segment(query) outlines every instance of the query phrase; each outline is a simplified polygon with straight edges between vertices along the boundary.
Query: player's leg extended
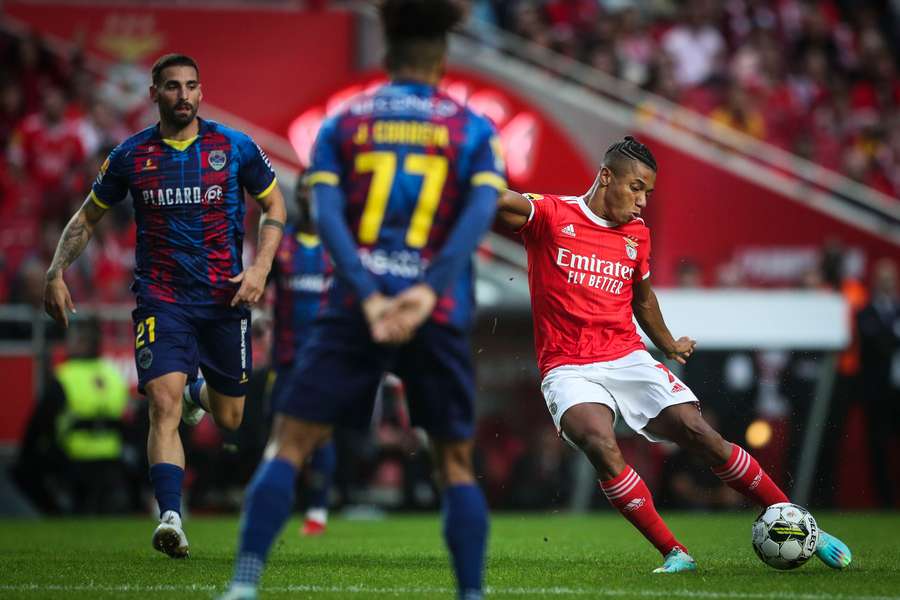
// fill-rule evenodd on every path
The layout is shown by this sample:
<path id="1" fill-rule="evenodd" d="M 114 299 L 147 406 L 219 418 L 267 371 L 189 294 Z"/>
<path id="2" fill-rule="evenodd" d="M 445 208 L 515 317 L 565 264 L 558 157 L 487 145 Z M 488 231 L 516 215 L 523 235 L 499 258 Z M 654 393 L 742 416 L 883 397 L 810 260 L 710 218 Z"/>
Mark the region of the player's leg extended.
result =
<path id="1" fill-rule="evenodd" d="M 673 441 L 687 451 L 697 456 L 707 464 L 717 476 L 729 486 L 739 492 L 759 506 L 764 507 L 781 502 L 789 502 L 788 498 L 761 467 L 756 460 L 740 447 L 727 441 L 707 423 L 695 403 L 685 403 L 667 407 L 646 425 L 646 430 L 659 437 Z"/>
<path id="2" fill-rule="evenodd" d="M 460 600 L 481 600 L 485 554 L 489 527 L 487 505 L 482 492 L 476 481 L 472 461 L 473 442 L 468 440 L 449 442 L 435 442 L 434 446 L 443 493 L 442 504 L 443 534 L 450 553 L 458 584 Z"/>
<path id="3" fill-rule="evenodd" d="M 185 460 L 183 448 L 178 431 L 181 414 L 181 393 L 187 377 L 185 373 L 171 372 L 153 379 L 143 386 L 148 399 L 150 424 L 147 449 L 150 468 L 150 478 L 159 507 L 160 523 L 153 535 L 153 548 L 177 559 L 188 556 L 188 542 L 182 530 L 181 519 L 181 499 Z"/>
<path id="4" fill-rule="evenodd" d="M 692 403 L 672 406 L 665 409 L 647 425 L 647 430 L 659 436 L 673 441 L 683 448 L 701 458 L 721 480 L 759 506 L 764 507 L 783 502 L 790 502 L 787 496 L 753 457 L 738 445 L 727 441 L 710 426 L 702 416 L 697 405 Z M 842 569 L 850 564 L 852 557 L 850 549 L 839 539 L 821 530 L 816 555 L 827 565 L 836 569 Z"/>
<path id="5" fill-rule="evenodd" d="M 273 424 L 273 430 L 262 461 L 248 487 L 245 498 L 234 573 L 230 587 L 220 599 L 235 600 L 256 597 L 256 589 L 271 547 L 290 515 L 294 502 L 295 481 L 298 470 L 314 449 L 331 435 L 332 426 L 304 421 L 278 413 Z"/>
<path id="6" fill-rule="evenodd" d="M 328 501 L 337 463 L 337 452 L 333 439 L 328 439 L 314 451 L 308 466 L 309 483 L 307 488 L 308 504 L 304 522 L 300 532 L 304 535 L 311 536 L 319 535 L 325 532 L 328 513 Z"/>
<path id="7" fill-rule="evenodd" d="M 657 572 L 672 572 L 694 570 L 695 564 L 688 554 L 686 547 L 677 540 L 656 510 L 649 489 L 634 469 L 625 463 L 614 434 L 614 414 L 607 405 L 596 403 L 581 403 L 570 407 L 563 413 L 560 423 L 563 434 L 583 451 L 597 471 L 600 487 L 613 506 L 643 534 L 666 559 L 666 563 Z"/>

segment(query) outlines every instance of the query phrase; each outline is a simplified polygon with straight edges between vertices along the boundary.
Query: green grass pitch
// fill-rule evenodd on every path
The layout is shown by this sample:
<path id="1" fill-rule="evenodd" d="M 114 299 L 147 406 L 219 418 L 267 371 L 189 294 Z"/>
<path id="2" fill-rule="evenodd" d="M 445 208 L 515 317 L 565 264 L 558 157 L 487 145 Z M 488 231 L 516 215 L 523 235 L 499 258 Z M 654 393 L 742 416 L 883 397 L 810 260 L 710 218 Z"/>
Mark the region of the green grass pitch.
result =
<path id="1" fill-rule="evenodd" d="M 749 545 L 751 513 L 720 515 L 666 514 L 668 522 L 699 562 L 698 573 L 663 576 L 649 573 L 662 561 L 656 552 L 617 514 L 607 512 L 584 516 L 532 514 L 493 514 L 487 583 L 490 598 L 579 598 L 818 599 L 859 598 L 870 600 L 900 597 L 900 514 L 817 514 L 821 526 L 845 539 L 855 553 L 852 567 L 843 573 L 829 570 L 815 558 L 798 570 L 778 573 L 759 562 Z M 153 551 L 149 543 L 154 524 L 149 518 L 22 521 L 0 520 L 0 598 L 210 598 L 228 581 L 236 540 L 237 518 L 189 518 L 186 530 L 192 545 L 191 559 L 175 561 Z M 381 521 L 350 521 L 334 517 L 324 538 L 306 539 L 297 535 L 298 520 L 293 518 L 277 543 L 263 579 L 263 598 L 418 598 L 453 599 L 453 582 L 440 535 L 437 515 L 395 515 Z"/>

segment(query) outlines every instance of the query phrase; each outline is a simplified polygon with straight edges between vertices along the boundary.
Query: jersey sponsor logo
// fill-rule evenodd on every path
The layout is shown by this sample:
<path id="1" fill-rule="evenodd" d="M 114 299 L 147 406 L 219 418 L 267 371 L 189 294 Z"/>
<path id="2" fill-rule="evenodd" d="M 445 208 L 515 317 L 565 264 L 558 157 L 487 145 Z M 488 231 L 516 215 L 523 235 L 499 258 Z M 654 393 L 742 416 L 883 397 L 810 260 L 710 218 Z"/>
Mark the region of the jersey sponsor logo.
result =
<path id="1" fill-rule="evenodd" d="M 208 162 L 211 168 L 218 171 L 225 167 L 227 161 L 227 157 L 224 151 L 220 150 L 214 150 L 209 153 L 208 158 Z"/>
<path id="2" fill-rule="evenodd" d="M 550 402 L 548 407 L 551 414 L 551 415 L 555 416 L 558 410 L 558 404 L 554 402 Z"/>
<path id="3" fill-rule="evenodd" d="M 366 248 L 360 248 L 357 255 L 367 270 L 376 275 L 389 275 L 409 279 L 419 278 L 424 272 L 429 262 L 417 253 L 405 250 L 397 251 L 387 251 L 380 249 L 371 250 Z"/>
<path id="4" fill-rule="evenodd" d="M 673 386 L 671 392 L 671 393 L 675 393 L 684 391 L 686 389 L 684 385 L 683 386 L 680 382 L 676 382 Z"/>
<path id="5" fill-rule="evenodd" d="M 391 97 L 367 97 L 351 105 L 349 112 L 355 115 L 363 115 L 377 113 L 419 113 L 425 115 L 433 115 L 444 118 L 450 117 L 456 114 L 459 110 L 458 106 L 451 100 L 433 97 L 424 98 L 410 95 Z"/>
<path id="6" fill-rule="evenodd" d="M 626 254 L 630 260 L 636 260 L 637 256 L 637 242 L 630 239 L 626 238 L 624 239 L 625 245 Z"/>
<path id="7" fill-rule="evenodd" d="M 567 224 L 566 226 L 562 227 L 560 231 L 565 235 L 572 237 L 576 237 L 575 229 L 573 224 Z"/>
<path id="8" fill-rule="evenodd" d="M 622 511 L 627 513 L 632 512 L 640 508 L 645 505 L 646 501 L 647 500 L 643 497 L 633 499 L 626 504 L 622 509 Z"/>
<path id="9" fill-rule="evenodd" d="M 625 282 L 630 281 L 634 275 L 634 268 L 617 261 L 613 262 L 599 258 L 593 253 L 589 256 L 577 254 L 565 248 L 559 247 L 556 259 L 556 265 L 568 269 L 567 280 L 569 284 L 580 285 L 595 288 L 614 295 L 622 294 Z"/>
<path id="10" fill-rule="evenodd" d="M 147 158 L 147 159 L 142 168 L 141 171 L 157 170 L 158 166 L 154 163 L 153 162 L 151 158 Z"/>
<path id="11" fill-rule="evenodd" d="M 201 189 L 198 185 L 193 187 L 163 188 L 142 190 L 142 198 L 145 206 L 150 206 L 159 207 L 192 204 L 199 204 L 203 202 L 204 198 L 201 194 Z M 211 189 L 220 186 L 213 186 Z"/>
<path id="12" fill-rule="evenodd" d="M 285 283 L 286 288 L 294 292 L 309 292 L 320 293 L 328 289 L 332 279 L 322 274 L 297 274 L 289 277 Z"/>
<path id="13" fill-rule="evenodd" d="M 206 204 L 210 205 L 221 204 L 223 200 L 224 193 L 222 187 L 218 185 L 213 185 L 207 189 L 204 195 L 204 199 Z"/>

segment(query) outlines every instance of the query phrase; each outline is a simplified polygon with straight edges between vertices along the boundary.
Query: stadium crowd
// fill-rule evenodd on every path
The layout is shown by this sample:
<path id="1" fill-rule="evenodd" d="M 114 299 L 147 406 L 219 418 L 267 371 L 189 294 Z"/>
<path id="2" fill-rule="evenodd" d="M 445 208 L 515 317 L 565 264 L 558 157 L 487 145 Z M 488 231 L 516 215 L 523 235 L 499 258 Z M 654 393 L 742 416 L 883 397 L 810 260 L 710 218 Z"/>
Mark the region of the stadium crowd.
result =
<path id="1" fill-rule="evenodd" d="M 641 4 L 615 0 L 488 0 L 476 2 L 477 14 L 529 39 L 706 114 L 715 121 L 797 153 L 900 198 L 900 80 L 897 75 L 898 37 L 885 4 L 794 0 L 689 0 L 679 7 L 665 0 Z M 82 51 L 52 51 L 40 36 L 0 35 L 0 303 L 40 306 L 44 275 L 65 221 L 76 209 L 112 146 L 154 119 L 145 93 L 150 80 L 145 69 L 119 63 L 99 77 L 88 68 Z M 523 509 L 565 505 L 573 485 L 573 453 L 558 442 L 543 413 L 526 427 L 510 427 L 516 415 L 491 415 L 480 425 L 481 467 L 492 504 Z M 344 502 L 380 500 L 409 508 L 433 506 L 435 499 L 422 446 L 402 425 L 402 415 L 393 415 L 368 439 L 344 439 L 344 464 L 337 488 Z M 135 239 L 130 210 L 124 202 L 102 221 L 84 255 L 65 275 L 79 303 L 129 303 Z M 254 439 L 224 439 L 209 422 L 190 435 L 196 451 L 208 455 L 193 475 L 194 497 L 200 505 L 233 508 L 258 456 L 221 456 L 221 445 L 262 450 L 268 424 L 262 412 L 240 434 Z M 721 386 L 704 392 L 703 383 L 727 371 L 745 384 L 730 391 L 738 396 L 757 397 L 764 382 L 758 376 L 773 359 L 786 372 L 784 385 L 814 386 L 802 357 L 746 356 L 712 357 L 684 379 L 703 397 L 729 398 Z M 880 314 L 879 298 L 890 298 L 895 314 L 900 314 L 896 272 L 886 267 L 873 287 L 872 301 L 858 282 L 848 282 L 828 261 L 795 285 L 825 285 L 851 294 L 862 289 L 855 308 Z M 688 508 L 733 506 L 737 501 L 719 483 L 687 480 L 690 465 L 675 460 L 666 475 L 668 504 Z M 870 339 L 863 352 L 878 353 L 898 340 Z M 255 394 L 263 394 L 265 357 L 259 354 Z M 722 424 L 740 436 L 752 415 L 740 415 L 740 422 Z M 355 488 L 362 470 L 370 475 L 367 495 Z M 698 283 L 687 262 L 680 282 L 686 286 Z M 884 502 L 896 502 L 895 489 L 879 487 Z M 132 419 L 135 428 L 146 427 L 145 415 Z M 267 331 L 261 326 L 256 344 L 265 345 Z M 142 479 L 142 465 L 135 465 L 134 482 Z M 878 414 L 880 407 L 870 406 L 866 414 Z M 849 399 L 838 406 L 845 416 Z M 848 376 L 860 374 L 858 363 Z"/>
<path id="2" fill-rule="evenodd" d="M 896 3 L 884 1 L 818 0 L 655 0 L 647 3 L 630 0 L 485 0 L 476 3 L 476 15 L 531 41 L 711 117 L 714 122 L 778 146 L 900 199 L 900 80 L 897 68 L 900 17 Z"/>

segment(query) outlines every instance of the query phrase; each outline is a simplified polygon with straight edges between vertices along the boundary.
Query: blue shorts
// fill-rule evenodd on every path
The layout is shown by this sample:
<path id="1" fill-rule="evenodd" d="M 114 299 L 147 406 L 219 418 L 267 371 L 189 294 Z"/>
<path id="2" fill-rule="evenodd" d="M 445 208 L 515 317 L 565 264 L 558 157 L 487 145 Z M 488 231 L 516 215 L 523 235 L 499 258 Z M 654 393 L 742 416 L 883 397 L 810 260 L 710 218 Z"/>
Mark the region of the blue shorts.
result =
<path id="1" fill-rule="evenodd" d="M 474 429 L 474 372 L 468 336 L 454 329 L 428 322 L 420 328 L 413 340 L 400 348 L 377 345 L 371 338 L 368 326 L 360 313 L 352 315 L 322 318 L 311 326 L 309 339 L 300 352 L 294 367 L 273 398 L 276 412 L 303 420 L 361 429 L 369 427 L 378 388 L 385 372 L 394 373 L 403 381 L 412 425 L 424 428 L 431 437 L 445 442 L 471 439 Z"/>
<path id="2" fill-rule="evenodd" d="M 184 372 L 190 381 L 195 381 L 199 368 L 211 389 L 229 396 L 244 396 L 252 369 L 252 356 L 250 322 L 250 311 L 245 308 L 233 308 L 226 306 L 188 306 L 171 303 L 139 300 L 138 306 L 132 313 L 135 332 L 135 359 L 138 375 L 138 390 L 142 393 L 147 382 L 171 372 Z"/>

